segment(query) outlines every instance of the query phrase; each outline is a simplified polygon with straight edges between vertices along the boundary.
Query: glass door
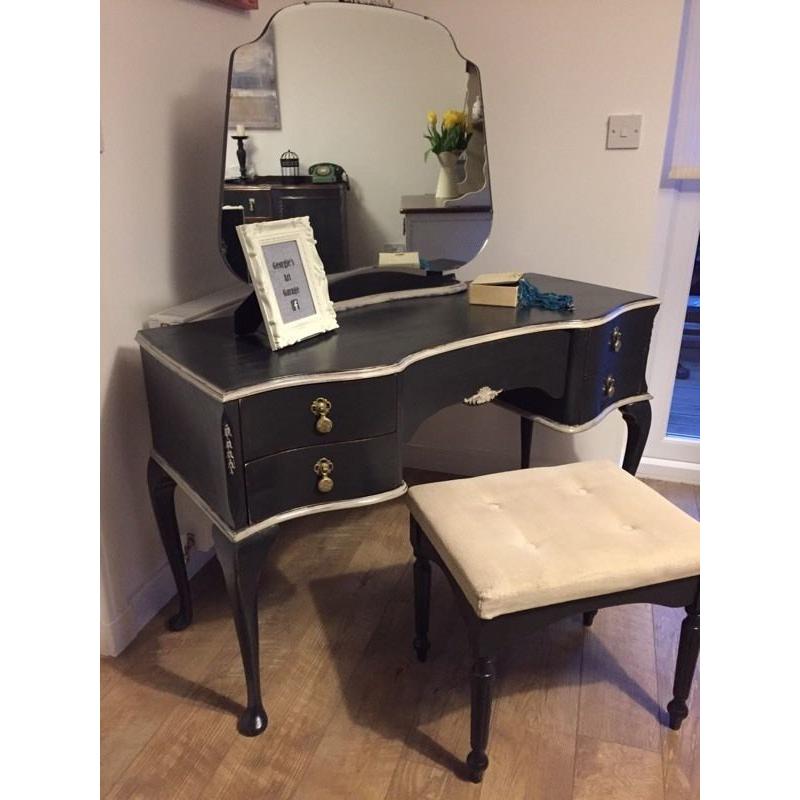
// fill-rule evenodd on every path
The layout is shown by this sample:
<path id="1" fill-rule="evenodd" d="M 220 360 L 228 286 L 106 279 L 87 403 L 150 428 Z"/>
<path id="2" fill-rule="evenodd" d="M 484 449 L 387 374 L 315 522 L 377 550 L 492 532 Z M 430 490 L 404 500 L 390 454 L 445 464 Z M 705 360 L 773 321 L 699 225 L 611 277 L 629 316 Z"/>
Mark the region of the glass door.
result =
<path id="1" fill-rule="evenodd" d="M 700 244 L 698 240 L 690 287 L 687 300 L 678 361 L 667 427 L 667 436 L 699 440 L 700 436 Z"/>

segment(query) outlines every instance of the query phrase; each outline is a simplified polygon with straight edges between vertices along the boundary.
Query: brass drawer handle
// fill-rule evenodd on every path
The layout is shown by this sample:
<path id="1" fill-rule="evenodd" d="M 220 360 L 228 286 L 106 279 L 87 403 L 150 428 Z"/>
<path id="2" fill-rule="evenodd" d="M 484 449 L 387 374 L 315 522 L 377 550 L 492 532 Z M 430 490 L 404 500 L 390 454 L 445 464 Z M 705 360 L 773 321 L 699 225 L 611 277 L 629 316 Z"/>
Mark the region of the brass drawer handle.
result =
<path id="1" fill-rule="evenodd" d="M 613 331 L 612 331 L 609 344 L 611 348 L 614 352 L 619 352 L 622 347 L 622 333 L 619 327 L 614 327 Z"/>
<path id="2" fill-rule="evenodd" d="M 332 409 L 332 404 L 327 398 L 319 397 L 314 400 L 311 405 L 311 410 L 313 414 L 317 416 L 315 427 L 316 431 L 321 434 L 325 434 L 330 433 L 333 427 L 333 422 L 328 415 Z"/>
<path id="3" fill-rule="evenodd" d="M 249 209 L 250 213 L 254 213 L 255 211 L 255 198 L 251 197 L 248 200 Z"/>
<path id="4" fill-rule="evenodd" d="M 330 476 L 334 467 L 333 462 L 326 458 L 321 458 L 314 464 L 314 472 L 320 478 L 317 482 L 317 489 L 323 493 L 329 493 L 334 487 L 334 481 Z"/>
<path id="5" fill-rule="evenodd" d="M 613 376 L 609 375 L 605 380 L 603 386 L 603 393 L 606 397 L 611 398 L 615 395 L 616 391 L 616 382 Z"/>

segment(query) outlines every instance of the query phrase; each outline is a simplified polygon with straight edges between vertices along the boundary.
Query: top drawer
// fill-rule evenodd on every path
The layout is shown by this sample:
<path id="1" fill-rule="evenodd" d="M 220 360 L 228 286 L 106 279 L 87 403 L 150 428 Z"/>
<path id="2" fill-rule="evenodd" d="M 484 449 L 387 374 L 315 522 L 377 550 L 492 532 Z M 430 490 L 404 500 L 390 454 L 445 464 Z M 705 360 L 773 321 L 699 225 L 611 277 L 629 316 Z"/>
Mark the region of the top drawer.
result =
<path id="1" fill-rule="evenodd" d="M 263 189 L 256 189 L 251 187 L 243 189 L 225 189 L 223 193 L 224 203 L 228 205 L 243 205 L 245 217 L 268 217 L 272 216 L 271 207 L 270 191 Z"/>
<path id="2" fill-rule="evenodd" d="M 643 382 L 653 323 L 658 306 L 654 305 L 623 313 L 601 327 L 586 329 L 586 355 L 583 371 L 583 379 L 589 379 L 600 374 L 636 373 Z"/>
<path id="3" fill-rule="evenodd" d="M 396 428 L 397 406 L 396 377 L 392 375 L 384 377 L 312 384 L 273 390 L 240 400 L 243 453 L 245 462 L 274 453 L 312 445 L 368 438 L 394 432 Z M 320 413 L 329 407 L 326 414 Z"/>

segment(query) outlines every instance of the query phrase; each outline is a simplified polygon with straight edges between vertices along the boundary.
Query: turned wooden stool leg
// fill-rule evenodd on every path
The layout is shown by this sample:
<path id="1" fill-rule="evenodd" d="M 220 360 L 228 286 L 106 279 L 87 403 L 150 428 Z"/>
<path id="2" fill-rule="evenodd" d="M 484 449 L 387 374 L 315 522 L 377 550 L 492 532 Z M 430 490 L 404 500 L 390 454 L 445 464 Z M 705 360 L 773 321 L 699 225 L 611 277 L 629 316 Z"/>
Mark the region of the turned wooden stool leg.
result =
<path id="1" fill-rule="evenodd" d="M 591 626 L 597 613 L 598 613 L 596 609 L 591 611 L 583 612 L 583 622 L 584 626 L 589 627 Z"/>
<path id="2" fill-rule="evenodd" d="M 487 750 L 491 709 L 491 686 L 494 675 L 494 662 L 492 658 L 486 657 L 479 657 L 474 663 L 471 676 L 471 750 L 466 759 L 468 770 L 469 779 L 476 783 L 480 782 L 489 762 L 486 750 Z"/>
<path id="3" fill-rule="evenodd" d="M 417 556 L 413 567 L 415 604 L 415 636 L 413 644 L 419 661 L 425 663 L 430 645 L 428 637 L 429 625 L 431 577 L 431 566 L 429 560 L 421 556 Z"/>
<path id="4" fill-rule="evenodd" d="M 667 706 L 669 717 L 669 725 L 671 729 L 678 730 L 681 726 L 682 721 L 688 716 L 687 700 L 689 695 L 699 653 L 700 637 L 700 610 L 698 597 L 694 603 L 686 608 L 686 616 L 682 622 L 673 690 L 673 698 Z"/>
<path id="5" fill-rule="evenodd" d="M 420 662 L 425 662 L 430 645 L 428 637 L 430 609 L 431 575 L 431 565 L 429 559 L 422 554 L 420 544 L 420 531 L 416 521 L 412 518 L 410 523 L 411 531 L 411 540 L 415 555 L 415 561 L 413 569 L 415 614 L 415 636 L 413 645 Z"/>

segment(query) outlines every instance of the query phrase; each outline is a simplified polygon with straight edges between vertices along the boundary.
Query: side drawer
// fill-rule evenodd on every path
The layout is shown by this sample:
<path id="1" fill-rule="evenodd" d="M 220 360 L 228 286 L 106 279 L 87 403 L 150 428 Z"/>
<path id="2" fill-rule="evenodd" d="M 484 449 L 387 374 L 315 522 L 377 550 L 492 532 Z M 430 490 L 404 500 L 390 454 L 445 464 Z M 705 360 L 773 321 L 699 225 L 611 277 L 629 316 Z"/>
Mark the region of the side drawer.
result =
<path id="1" fill-rule="evenodd" d="M 632 397 L 647 392 L 645 375 L 653 321 L 658 306 L 652 306 L 625 313 L 605 325 L 585 331 L 586 341 L 585 357 L 581 377 L 581 388 L 577 396 L 582 407 L 580 411 L 581 422 L 598 416 L 607 406 L 627 397 Z"/>
<path id="2" fill-rule="evenodd" d="M 254 217 L 268 217 L 272 216 L 271 207 L 271 198 L 269 189 L 258 189 L 251 187 L 240 189 L 225 189 L 223 193 L 224 203 L 227 205 L 241 205 L 244 209 L 245 218 Z"/>
<path id="3" fill-rule="evenodd" d="M 392 375 L 383 377 L 305 385 L 274 390 L 242 399 L 240 405 L 244 458 L 246 462 L 286 450 L 320 444 L 328 444 L 378 436 L 396 431 L 397 405 L 396 377 Z M 311 409 L 317 399 L 326 401 L 331 406 L 326 415 L 328 421 L 319 426 L 320 416 Z"/>
<path id="4" fill-rule="evenodd" d="M 586 353 L 583 370 L 584 378 L 589 378 L 594 375 L 639 370 L 643 373 L 643 366 L 647 360 L 654 317 L 657 311 L 658 306 L 649 306 L 624 313 L 602 326 L 585 330 L 586 344 Z"/>
<path id="5" fill-rule="evenodd" d="M 371 439 L 322 445 L 289 451 L 266 457 L 246 464 L 245 471 L 250 524 L 286 510 L 335 501 L 350 499 L 381 493 L 398 487 L 402 482 L 402 475 L 397 437 L 395 433 Z M 329 492 L 322 492 L 319 487 L 321 475 L 315 471 L 315 465 L 324 458 L 333 466 L 329 476 L 333 483 Z"/>

